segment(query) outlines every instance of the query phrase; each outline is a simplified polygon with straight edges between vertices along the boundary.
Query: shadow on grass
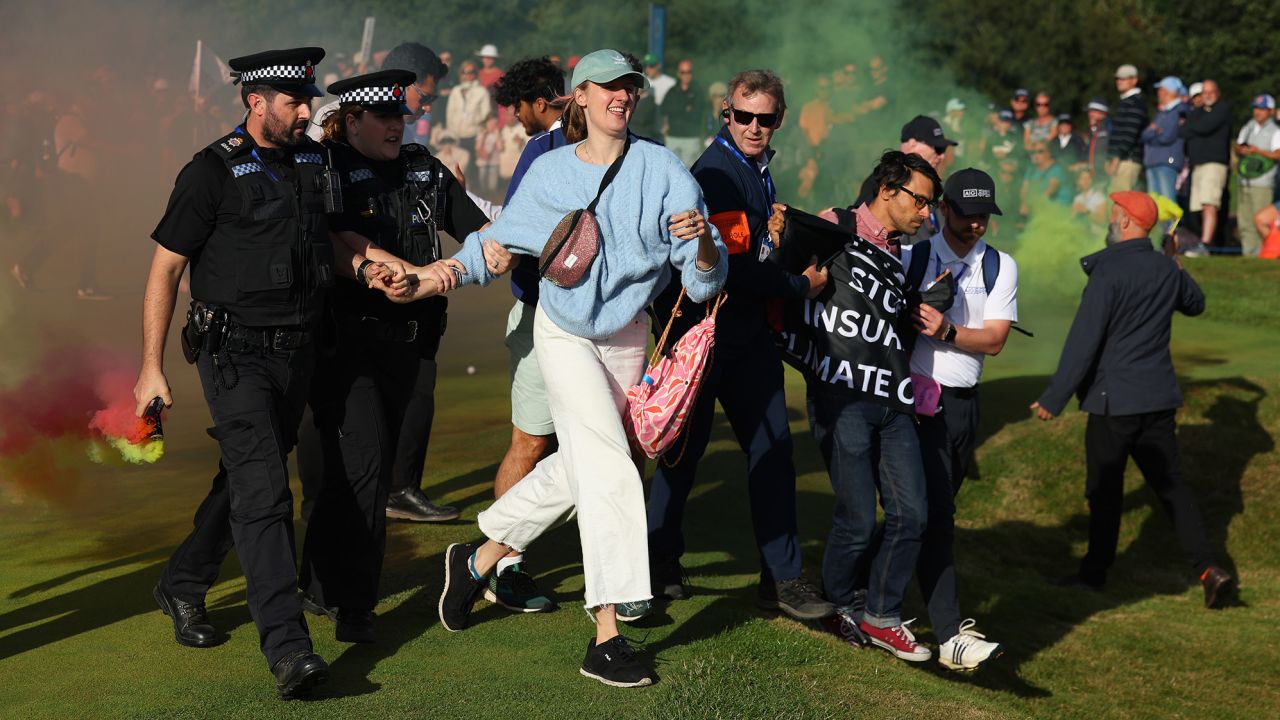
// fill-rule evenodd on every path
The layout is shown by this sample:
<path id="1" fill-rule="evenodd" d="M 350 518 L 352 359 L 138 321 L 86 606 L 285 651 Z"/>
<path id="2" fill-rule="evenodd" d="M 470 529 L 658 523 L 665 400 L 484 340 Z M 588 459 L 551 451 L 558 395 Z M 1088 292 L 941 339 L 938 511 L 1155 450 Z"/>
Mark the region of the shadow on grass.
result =
<path id="1" fill-rule="evenodd" d="M 1005 655 L 972 679 L 977 685 L 1026 696 L 1051 694 L 1047 689 L 1032 687 L 1019 676 L 1021 667 L 1095 614 L 1140 602 L 1158 594 L 1181 594 L 1196 582 L 1176 544 L 1168 516 L 1144 485 L 1124 497 L 1124 515 L 1149 504 L 1153 506 L 1133 540 L 1118 554 L 1103 592 L 1055 587 L 1044 580 L 1067 572 L 1073 541 L 1088 536 L 1088 512 L 1076 512 L 1053 528 L 1017 521 L 1007 521 L 982 530 L 957 530 L 957 556 L 964 560 L 980 557 L 983 568 L 999 568 L 986 573 L 983 582 L 964 582 L 964 606 L 989 605 L 981 620 L 1004 640 Z M 1225 550 L 1227 530 L 1233 517 L 1243 510 L 1241 480 L 1252 458 L 1275 447 L 1258 416 L 1259 403 L 1267 395 L 1261 387 L 1241 378 L 1185 382 L 1187 395 L 1209 393 L 1213 402 L 1203 414 L 1205 422 L 1181 425 L 1178 433 L 1183 469 L 1204 519 L 1206 532 L 1222 566 L 1236 576 L 1236 566 Z M 995 397 L 1028 397 L 1024 390 L 1042 387 L 1019 378 L 983 385 L 984 407 L 1012 405 Z M 996 429 L 984 433 L 987 438 L 1010 420 L 997 416 L 989 420 Z M 1241 605 L 1235 596 L 1226 605 Z M 1079 486 L 1083 494 L 1083 474 Z"/>

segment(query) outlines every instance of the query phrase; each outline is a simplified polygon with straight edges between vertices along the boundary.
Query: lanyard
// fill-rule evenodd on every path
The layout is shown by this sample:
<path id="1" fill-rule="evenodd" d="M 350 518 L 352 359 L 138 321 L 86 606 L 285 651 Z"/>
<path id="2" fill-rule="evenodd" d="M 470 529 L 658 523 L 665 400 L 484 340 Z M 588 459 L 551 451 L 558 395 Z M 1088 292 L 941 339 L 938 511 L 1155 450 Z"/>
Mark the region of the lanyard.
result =
<path id="1" fill-rule="evenodd" d="M 269 177 L 275 182 L 280 182 L 279 178 L 273 173 L 265 161 L 259 155 L 256 146 L 251 151 L 251 155 L 262 167 Z M 247 133 L 242 125 L 235 127 L 236 132 L 247 135 Z"/>
<path id="2" fill-rule="evenodd" d="M 776 200 L 776 191 L 770 174 L 766 166 L 763 173 L 759 173 L 758 167 L 753 164 L 742 154 L 740 150 L 722 136 L 716 135 L 716 141 L 730 152 L 741 162 L 754 172 L 760 176 L 765 192 L 768 206 L 766 215 L 771 217 L 773 211 L 772 207 Z"/>

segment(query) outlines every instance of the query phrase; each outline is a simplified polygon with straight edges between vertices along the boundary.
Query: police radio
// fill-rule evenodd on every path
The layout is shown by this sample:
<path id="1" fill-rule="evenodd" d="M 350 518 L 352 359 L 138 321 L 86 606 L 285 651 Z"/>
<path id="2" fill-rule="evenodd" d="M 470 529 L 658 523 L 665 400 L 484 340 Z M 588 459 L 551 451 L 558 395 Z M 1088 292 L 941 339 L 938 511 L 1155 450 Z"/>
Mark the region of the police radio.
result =
<path id="1" fill-rule="evenodd" d="M 334 167 L 332 156 L 332 149 L 328 149 L 328 162 L 324 171 L 320 174 L 319 178 L 324 200 L 325 212 L 329 214 L 341 213 L 343 209 L 343 203 L 340 174 Z"/>

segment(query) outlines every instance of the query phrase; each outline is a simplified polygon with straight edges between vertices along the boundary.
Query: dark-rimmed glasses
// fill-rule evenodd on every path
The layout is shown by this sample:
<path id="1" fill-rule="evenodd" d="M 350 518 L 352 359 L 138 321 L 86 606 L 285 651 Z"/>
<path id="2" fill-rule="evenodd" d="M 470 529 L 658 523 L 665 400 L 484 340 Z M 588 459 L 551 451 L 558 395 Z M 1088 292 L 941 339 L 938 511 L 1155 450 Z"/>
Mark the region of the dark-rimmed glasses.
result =
<path id="1" fill-rule="evenodd" d="M 886 186 L 901 191 L 912 197 L 917 211 L 926 207 L 932 210 L 937 208 L 938 204 L 938 200 L 914 192 L 900 184 L 891 184 Z"/>
<path id="2" fill-rule="evenodd" d="M 776 112 L 768 113 L 754 113 L 738 109 L 730 105 L 729 109 L 735 122 L 740 125 L 745 126 L 751 125 L 753 121 L 758 121 L 761 128 L 776 128 L 781 118 L 781 113 Z"/>

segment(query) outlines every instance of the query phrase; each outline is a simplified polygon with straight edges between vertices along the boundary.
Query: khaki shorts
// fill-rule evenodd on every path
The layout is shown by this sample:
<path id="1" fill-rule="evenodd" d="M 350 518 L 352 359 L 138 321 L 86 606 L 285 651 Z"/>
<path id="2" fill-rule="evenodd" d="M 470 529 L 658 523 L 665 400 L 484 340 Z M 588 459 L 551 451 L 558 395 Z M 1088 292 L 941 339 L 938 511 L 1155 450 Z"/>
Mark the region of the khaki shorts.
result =
<path id="1" fill-rule="evenodd" d="M 1136 186 L 1140 177 L 1142 176 L 1143 168 L 1142 164 L 1131 160 L 1123 160 L 1118 163 L 1116 171 L 1110 182 L 1109 187 L 1109 192 L 1119 192 L 1133 190 Z"/>
<path id="2" fill-rule="evenodd" d="M 545 383 L 535 354 L 533 329 L 536 307 L 517 300 L 508 317 L 505 343 L 510 352 L 512 424 L 527 435 L 541 436 L 552 435 L 555 431 L 547 396 Z"/>
<path id="3" fill-rule="evenodd" d="M 1195 212 L 1201 211 L 1206 204 L 1216 207 L 1221 205 L 1223 191 L 1226 184 L 1228 172 L 1228 165 L 1221 163 L 1206 163 L 1193 167 L 1191 178 L 1190 211 Z"/>

